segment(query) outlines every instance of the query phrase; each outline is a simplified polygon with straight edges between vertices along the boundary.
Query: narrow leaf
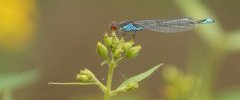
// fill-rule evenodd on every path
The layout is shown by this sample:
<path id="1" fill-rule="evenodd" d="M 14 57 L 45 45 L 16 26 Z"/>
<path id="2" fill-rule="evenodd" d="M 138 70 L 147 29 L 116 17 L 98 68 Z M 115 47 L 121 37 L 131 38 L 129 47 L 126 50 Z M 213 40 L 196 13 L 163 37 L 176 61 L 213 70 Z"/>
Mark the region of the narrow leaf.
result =
<path id="1" fill-rule="evenodd" d="M 156 66 L 143 73 L 140 74 L 132 77 L 123 82 L 116 90 L 116 91 L 120 90 L 125 87 L 129 84 L 134 83 L 138 83 L 143 80 L 149 76 L 161 66 L 164 64 L 160 64 Z"/>
<path id="2" fill-rule="evenodd" d="M 29 71 L 24 73 L 12 74 L 1 74 L 0 77 L 0 91 L 4 90 L 6 88 L 12 88 L 23 87 L 30 84 L 34 82 L 38 79 L 39 79 L 39 72 L 35 70 L 31 71 Z"/>

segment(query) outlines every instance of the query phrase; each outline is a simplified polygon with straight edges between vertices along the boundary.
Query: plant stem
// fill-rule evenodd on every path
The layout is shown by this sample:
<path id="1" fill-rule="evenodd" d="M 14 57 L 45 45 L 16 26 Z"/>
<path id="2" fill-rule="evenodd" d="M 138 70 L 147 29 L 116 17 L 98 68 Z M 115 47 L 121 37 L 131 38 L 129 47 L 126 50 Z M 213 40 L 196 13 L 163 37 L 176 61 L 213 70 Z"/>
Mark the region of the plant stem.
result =
<path id="1" fill-rule="evenodd" d="M 97 83 L 93 82 L 95 83 L 80 83 L 76 82 L 64 83 L 50 82 L 47 84 L 52 85 L 97 85 Z"/>
<path id="2" fill-rule="evenodd" d="M 111 94 L 111 89 L 112 81 L 114 70 L 116 66 L 116 64 L 114 63 L 110 63 L 109 66 L 108 76 L 107 83 L 107 88 L 105 92 L 104 100 L 110 100 Z"/>

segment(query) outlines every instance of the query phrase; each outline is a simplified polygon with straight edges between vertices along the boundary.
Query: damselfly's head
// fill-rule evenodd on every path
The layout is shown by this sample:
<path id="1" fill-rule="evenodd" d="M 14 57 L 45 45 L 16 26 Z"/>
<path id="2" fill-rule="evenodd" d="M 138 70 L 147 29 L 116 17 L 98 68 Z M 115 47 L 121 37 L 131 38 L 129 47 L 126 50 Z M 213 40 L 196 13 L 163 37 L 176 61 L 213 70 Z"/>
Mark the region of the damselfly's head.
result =
<path id="1" fill-rule="evenodd" d="M 118 27 L 118 24 L 116 22 L 112 22 L 110 26 L 110 29 L 113 31 L 117 31 Z"/>

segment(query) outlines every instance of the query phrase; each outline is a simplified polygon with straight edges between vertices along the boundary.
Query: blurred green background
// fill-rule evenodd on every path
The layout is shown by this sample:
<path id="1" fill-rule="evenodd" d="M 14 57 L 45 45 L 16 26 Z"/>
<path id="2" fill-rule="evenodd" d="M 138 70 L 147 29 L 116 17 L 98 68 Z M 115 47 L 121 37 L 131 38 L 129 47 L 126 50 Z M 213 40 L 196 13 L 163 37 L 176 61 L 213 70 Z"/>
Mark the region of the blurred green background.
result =
<path id="1" fill-rule="evenodd" d="M 156 19 L 181 17 L 190 17 L 195 19 L 210 18 L 216 19 L 216 23 L 211 25 L 199 26 L 194 30 L 187 32 L 172 34 L 161 33 L 150 31 L 137 32 L 136 40 L 143 48 L 139 56 L 135 59 L 123 63 L 116 69 L 120 72 L 114 74 L 113 87 L 117 87 L 124 79 L 119 73 L 123 73 L 127 77 L 143 72 L 149 67 L 164 62 L 166 66 L 146 80 L 141 83 L 139 89 L 130 92 L 130 94 L 113 97 L 113 100 L 198 100 L 240 100 L 240 73 L 240 61 L 240 29 L 240 19 L 239 5 L 240 1 L 236 0 L 137 0 L 104 0 L 106 1 L 97 0 L 0 0 L 0 98 L 4 100 L 103 100 L 102 92 L 95 87 L 87 86 L 50 86 L 46 84 L 51 81 L 66 82 L 74 81 L 75 74 L 81 69 L 87 67 L 93 71 L 99 79 L 106 80 L 107 67 L 103 67 L 99 65 L 101 60 L 96 53 L 96 42 L 102 40 L 103 33 L 110 31 L 109 26 L 112 21 L 151 19 Z M 198 80 L 201 84 L 197 85 L 188 81 L 180 81 L 193 75 L 189 80 Z M 190 85 L 194 85 L 189 89 L 182 93 L 180 89 Z M 168 75 L 175 75 L 180 76 L 173 80 L 168 80 Z M 196 94 L 188 94 L 194 92 Z"/>

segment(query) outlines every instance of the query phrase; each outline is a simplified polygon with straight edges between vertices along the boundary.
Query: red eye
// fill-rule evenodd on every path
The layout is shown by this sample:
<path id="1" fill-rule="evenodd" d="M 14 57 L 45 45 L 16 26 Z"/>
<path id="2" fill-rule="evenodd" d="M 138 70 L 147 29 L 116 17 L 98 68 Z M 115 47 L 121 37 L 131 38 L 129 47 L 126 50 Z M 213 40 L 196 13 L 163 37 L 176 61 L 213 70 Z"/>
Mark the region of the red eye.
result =
<path id="1" fill-rule="evenodd" d="M 111 28 L 111 30 L 117 30 L 117 26 L 112 25 Z"/>
<path id="2" fill-rule="evenodd" d="M 110 27 L 111 30 L 116 31 L 118 27 L 119 26 L 115 23 L 112 23 Z"/>

